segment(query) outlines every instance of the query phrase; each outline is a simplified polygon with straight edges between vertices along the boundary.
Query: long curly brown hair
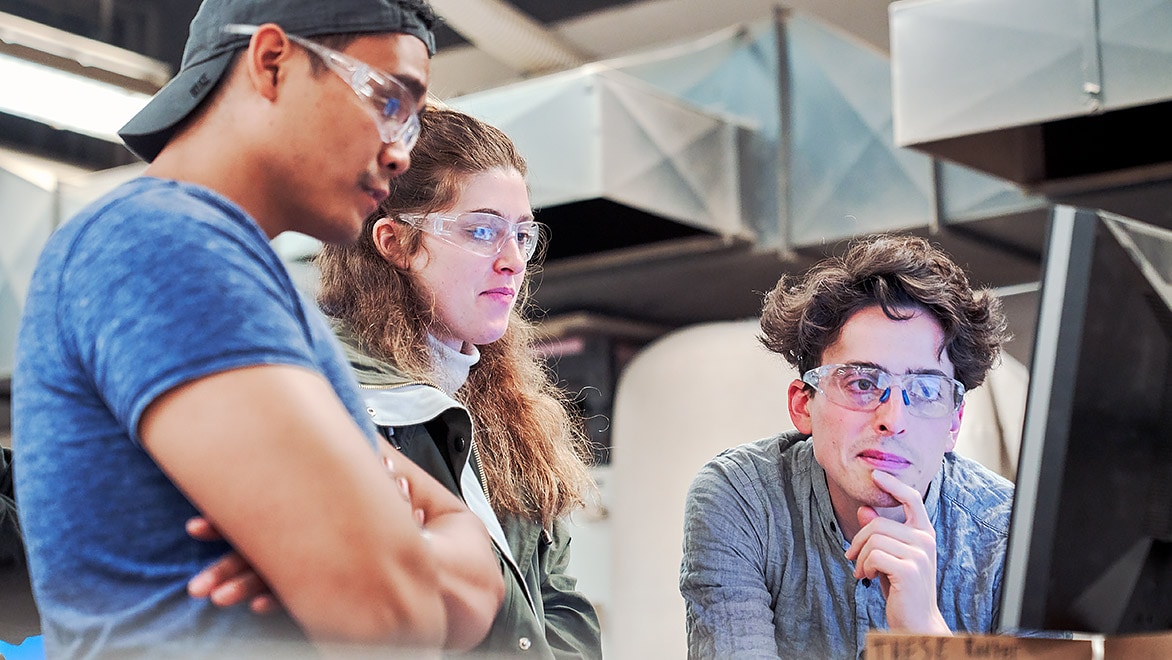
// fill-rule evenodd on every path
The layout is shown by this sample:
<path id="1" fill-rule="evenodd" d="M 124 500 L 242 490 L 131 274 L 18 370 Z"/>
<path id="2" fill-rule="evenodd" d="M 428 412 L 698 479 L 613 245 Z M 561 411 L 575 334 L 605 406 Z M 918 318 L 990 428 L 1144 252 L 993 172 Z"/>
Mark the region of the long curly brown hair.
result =
<path id="1" fill-rule="evenodd" d="M 392 182 L 390 195 L 365 222 L 359 241 L 352 245 L 326 245 L 316 259 L 322 275 L 318 301 L 325 313 L 346 322 L 370 355 L 393 364 L 413 378 L 430 382 L 433 364 L 426 337 L 437 321 L 433 303 L 407 265 L 423 247 L 421 231 L 402 223 L 395 225 L 402 258 L 397 265 L 383 258 L 374 246 L 373 227 L 380 218 L 408 213 L 427 213 L 451 209 L 466 178 L 493 169 L 514 170 L 523 176 L 527 173 L 526 163 L 505 133 L 464 113 L 432 104 L 420 113 L 421 133 L 411 155 L 411 167 Z M 535 350 L 536 328 L 524 317 L 529 305 L 529 285 L 526 277 L 504 336 L 495 342 L 480 347 L 480 359 L 455 397 L 469 409 L 475 425 L 477 444 L 492 505 L 498 514 L 511 513 L 549 526 L 557 518 L 584 504 L 594 486 L 586 463 L 592 453 L 580 419 L 575 414 L 566 393 L 556 386 L 550 370 Z"/>
<path id="2" fill-rule="evenodd" d="M 762 333 L 759 338 L 766 348 L 785 357 L 801 374 L 820 365 L 822 354 L 838 337 L 844 325 L 856 311 L 876 305 L 892 320 L 909 319 L 916 311 L 925 310 L 941 324 L 944 334 L 944 348 L 955 369 L 955 377 L 968 391 L 980 385 L 999 356 L 1003 343 L 1009 339 L 1007 324 L 999 299 L 986 289 L 972 290 L 965 272 L 942 251 L 923 238 L 911 235 L 885 234 L 855 240 L 844 255 L 821 261 L 800 277 L 785 275 L 765 298 L 761 320 Z"/>

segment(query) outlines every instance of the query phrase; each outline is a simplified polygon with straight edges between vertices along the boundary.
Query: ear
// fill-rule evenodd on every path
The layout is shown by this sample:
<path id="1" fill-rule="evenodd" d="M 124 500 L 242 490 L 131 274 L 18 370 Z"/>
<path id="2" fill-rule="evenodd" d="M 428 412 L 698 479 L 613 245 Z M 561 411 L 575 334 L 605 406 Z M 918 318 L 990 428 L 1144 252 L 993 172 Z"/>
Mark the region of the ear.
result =
<path id="1" fill-rule="evenodd" d="M 799 379 L 795 379 L 788 387 L 788 404 L 791 420 L 799 432 L 808 435 L 813 435 L 811 414 L 808 407 L 814 391 Z"/>
<path id="2" fill-rule="evenodd" d="M 248 76 L 254 88 L 265 98 L 270 101 L 275 100 L 285 67 L 292 56 L 295 47 L 280 27 L 271 23 L 261 25 L 252 36 L 247 48 L 241 56 L 241 60 L 247 71 Z"/>
<path id="3" fill-rule="evenodd" d="M 383 259 L 396 267 L 404 270 L 408 270 L 408 260 L 402 249 L 397 233 L 397 226 L 394 220 L 386 217 L 382 217 L 376 221 L 372 228 L 372 239 L 375 249 Z"/>
<path id="4" fill-rule="evenodd" d="M 964 411 L 964 403 L 962 402 L 956 413 L 953 416 L 949 435 L 950 441 L 945 451 L 950 452 L 954 450 L 958 440 L 958 436 Z"/>

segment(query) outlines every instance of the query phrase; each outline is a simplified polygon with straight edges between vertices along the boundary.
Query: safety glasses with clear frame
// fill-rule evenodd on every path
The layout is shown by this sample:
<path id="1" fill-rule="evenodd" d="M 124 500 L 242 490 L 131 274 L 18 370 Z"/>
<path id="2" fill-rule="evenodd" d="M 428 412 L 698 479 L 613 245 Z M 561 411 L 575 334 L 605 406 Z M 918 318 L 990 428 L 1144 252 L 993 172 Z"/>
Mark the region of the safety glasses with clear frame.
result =
<path id="1" fill-rule="evenodd" d="M 424 214 L 399 214 L 396 219 L 474 254 L 486 257 L 494 257 L 502 251 L 507 241 L 514 239 L 527 263 L 536 252 L 542 232 L 540 223 L 530 220 L 513 223 L 493 213 L 479 212 L 468 212 L 454 215 L 436 213 Z"/>
<path id="2" fill-rule="evenodd" d="M 372 111 L 381 139 L 385 144 L 399 143 L 409 151 L 414 145 L 419 135 L 420 127 L 417 111 L 418 99 L 394 76 L 374 68 L 361 61 L 335 50 L 293 34 L 285 33 L 289 39 L 319 58 L 329 69 L 343 79 L 365 103 L 366 107 Z M 229 24 L 222 29 L 226 32 L 249 36 L 258 30 L 260 26 L 235 24 Z"/>
<path id="3" fill-rule="evenodd" d="M 942 375 L 917 373 L 894 375 L 879 367 L 847 364 L 827 364 L 803 373 L 801 380 L 823 394 L 832 402 L 848 409 L 864 412 L 874 411 L 889 399 L 893 388 L 898 388 L 902 395 L 903 402 L 911 414 L 923 418 L 943 418 L 955 413 L 963 402 L 965 388 L 959 381 Z"/>

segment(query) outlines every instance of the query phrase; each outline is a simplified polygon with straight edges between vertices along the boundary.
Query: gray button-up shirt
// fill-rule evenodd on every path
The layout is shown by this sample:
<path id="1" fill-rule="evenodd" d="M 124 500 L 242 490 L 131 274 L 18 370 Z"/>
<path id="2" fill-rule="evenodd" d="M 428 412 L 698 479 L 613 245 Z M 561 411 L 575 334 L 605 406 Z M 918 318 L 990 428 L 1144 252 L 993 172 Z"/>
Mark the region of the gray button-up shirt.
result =
<path id="1" fill-rule="evenodd" d="M 687 497 L 680 589 L 686 602 L 689 656 L 695 658 L 858 658 L 869 630 L 886 628 L 885 599 L 878 581 L 854 579 L 853 564 L 843 557 L 848 545 L 836 523 L 823 469 L 815 462 L 811 441 L 789 433 L 726 450 L 700 470 Z M 925 505 L 936 532 L 938 605 L 943 618 L 954 631 L 991 633 L 997 621 L 1013 491 L 1011 483 L 974 461 L 949 453 L 930 485 Z"/>

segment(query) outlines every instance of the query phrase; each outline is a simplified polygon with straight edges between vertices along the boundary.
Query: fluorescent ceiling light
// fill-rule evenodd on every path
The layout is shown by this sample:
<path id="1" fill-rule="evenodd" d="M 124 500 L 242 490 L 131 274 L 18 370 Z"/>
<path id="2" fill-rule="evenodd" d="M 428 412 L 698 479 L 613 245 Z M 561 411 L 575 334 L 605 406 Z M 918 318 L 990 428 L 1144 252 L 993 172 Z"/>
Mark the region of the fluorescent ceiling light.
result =
<path id="1" fill-rule="evenodd" d="M 0 12 L 0 107 L 1 111 L 112 142 L 121 142 L 115 132 L 139 110 L 170 77 L 170 69 L 163 63 L 145 56 Z"/>
<path id="2" fill-rule="evenodd" d="M 73 75 L 57 69 L 0 54 L 0 80 L 5 81 L 0 87 L 0 111 L 48 124 L 55 128 L 69 130 L 113 142 L 121 142 L 116 134 L 117 130 L 148 102 L 150 95 L 130 91 L 120 87 Z"/>

